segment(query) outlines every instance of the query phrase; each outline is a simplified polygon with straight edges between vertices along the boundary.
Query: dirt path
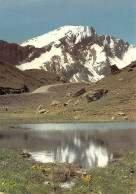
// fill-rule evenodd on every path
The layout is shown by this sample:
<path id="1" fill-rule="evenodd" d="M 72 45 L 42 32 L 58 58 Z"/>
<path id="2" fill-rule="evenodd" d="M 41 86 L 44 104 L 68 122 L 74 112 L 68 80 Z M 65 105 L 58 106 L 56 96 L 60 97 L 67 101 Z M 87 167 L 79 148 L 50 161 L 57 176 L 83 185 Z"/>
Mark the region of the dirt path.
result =
<path id="1" fill-rule="evenodd" d="M 53 92 L 49 91 L 50 88 L 58 86 L 64 86 L 72 84 L 70 83 L 63 83 L 59 84 L 55 84 L 51 85 L 43 86 L 39 88 L 38 88 L 31 93 L 51 93 Z"/>
<path id="2" fill-rule="evenodd" d="M 53 93 L 49 91 L 48 90 L 52 87 L 58 86 L 61 85 L 65 85 L 63 84 L 55 84 L 51 85 L 43 86 L 39 88 L 38 88 L 31 93 Z"/>
<path id="3" fill-rule="evenodd" d="M 3 106 L 26 106 L 38 104 L 41 104 L 54 98 L 60 97 L 64 97 L 67 93 L 72 92 L 73 92 L 79 89 L 84 85 L 86 85 L 83 83 L 64 83 L 60 84 L 56 84 L 44 86 L 37 89 L 31 93 L 27 93 L 17 94 L 0 95 L 0 107 Z"/>

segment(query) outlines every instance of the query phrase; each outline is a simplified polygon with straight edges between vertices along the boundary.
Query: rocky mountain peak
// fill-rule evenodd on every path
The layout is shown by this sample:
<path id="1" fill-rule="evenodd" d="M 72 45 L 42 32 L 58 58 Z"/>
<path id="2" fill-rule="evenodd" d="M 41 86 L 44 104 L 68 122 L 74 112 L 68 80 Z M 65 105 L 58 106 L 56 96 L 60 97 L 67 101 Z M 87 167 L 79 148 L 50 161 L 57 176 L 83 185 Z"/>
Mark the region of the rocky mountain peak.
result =
<path id="1" fill-rule="evenodd" d="M 22 43 L 21 46 L 32 45 L 38 48 L 40 48 L 48 45 L 53 43 L 58 44 L 59 44 L 59 41 L 64 38 L 71 41 L 74 41 L 75 45 L 76 44 L 81 41 L 81 40 L 85 38 L 90 37 L 96 34 L 95 30 L 92 27 L 88 26 L 62 26 L 64 27 L 57 28 L 57 29 L 45 34 L 35 38 L 30 39 L 27 41 Z"/>
<path id="2" fill-rule="evenodd" d="M 31 39 L 25 42 L 20 45 L 16 45 L 16 49 L 6 49 L 6 47 L 0 47 L 4 52 L 4 56 L 8 58 L 8 63 L 9 62 L 16 65 L 22 70 L 33 69 L 42 69 L 64 75 L 70 82 L 90 81 L 94 82 L 99 80 L 111 73 L 111 66 L 116 65 L 119 69 L 123 68 L 131 63 L 131 61 L 136 60 L 136 46 L 129 45 L 129 43 L 111 36 L 98 35 L 92 27 L 86 26 L 65 26 L 57 29 L 41 36 Z M 9 57 L 6 56 L 8 52 Z M 13 58 L 12 62 L 10 60 Z"/>

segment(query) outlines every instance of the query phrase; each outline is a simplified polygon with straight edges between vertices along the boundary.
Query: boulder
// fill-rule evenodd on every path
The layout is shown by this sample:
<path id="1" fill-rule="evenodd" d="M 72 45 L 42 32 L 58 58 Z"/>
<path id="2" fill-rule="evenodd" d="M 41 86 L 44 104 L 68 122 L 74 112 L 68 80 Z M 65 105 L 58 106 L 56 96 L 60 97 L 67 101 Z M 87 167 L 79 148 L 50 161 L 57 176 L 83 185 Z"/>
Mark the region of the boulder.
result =
<path id="1" fill-rule="evenodd" d="M 60 102 L 56 101 L 53 101 L 51 105 L 52 106 L 56 106 L 60 105 Z"/>
<path id="2" fill-rule="evenodd" d="M 70 101 L 69 99 L 67 103 L 70 104 L 68 103 L 72 102 L 71 98 Z"/>
<path id="3" fill-rule="evenodd" d="M 79 102 L 79 100 L 77 100 L 74 104 L 74 106 L 78 104 Z"/>
<path id="4" fill-rule="evenodd" d="M 36 111 L 38 111 L 44 109 L 43 105 L 39 105 Z"/>
<path id="5" fill-rule="evenodd" d="M 85 88 L 82 88 L 76 92 L 73 96 L 73 97 L 77 97 L 85 93 L 86 93 L 86 92 Z"/>
<path id="6" fill-rule="evenodd" d="M 119 112 L 118 115 L 123 116 L 125 116 L 125 113 L 121 112 Z"/>
<path id="7" fill-rule="evenodd" d="M 71 93 L 67 93 L 66 96 L 66 97 L 70 97 L 71 95 Z"/>
<path id="8" fill-rule="evenodd" d="M 80 118 L 76 116 L 75 115 L 74 119 L 77 120 Z"/>
<path id="9" fill-rule="evenodd" d="M 46 112 L 46 110 L 44 109 L 37 111 L 36 114 L 42 114 Z"/>
<path id="10" fill-rule="evenodd" d="M 133 61 L 130 65 L 130 69 L 129 67 L 128 72 L 133 71 L 134 68 L 135 70 L 136 66 L 136 61 Z"/>
<path id="11" fill-rule="evenodd" d="M 133 61 L 130 66 L 132 68 L 136 68 L 136 61 Z"/>
<path id="12" fill-rule="evenodd" d="M 117 79 L 120 81 L 123 81 L 125 79 L 121 77 L 122 78 Z"/>
<path id="13" fill-rule="evenodd" d="M 60 81 L 63 83 L 67 83 L 69 81 L 64 77 L 60 77 Z"/>
<path id="14" fill-rule="evenodd" d="M 67 102 L 66 102 L 62 105 L 67 106 L 70 104 Z"/>
<path id="15" fill-rule="evenodd" d="M 72 101 L 73 100 L 69 100 L 63 104 L 65 106 L 69 106 Z"/>
<path id="16" fill-rule="evenodd" d="M 99 99 L 104 95 L 108 93 L 108 90 L 100 89 L 96 89 L 98 90 L 94 89 L 96 90 L 90 91 L 86 94 L 87 102 L 89 103 L 93 101 L 95 101 Z"/>
<path id="17" fill-rule="evenodd" d="M 133 71 L 133 68 L 129 68 L 128 71 L 129 72 Z"/>
<path id="18" fill-rule="evenodd" d="M 115 117 L 110 118 L 113 120 L 115 120 Z"/>
<path id="19" fill-rule="evenodd" d="M 26 152 L 23 152 L 19 155 L 23 158 L 27 158 L 31 157 L 31 154 L 30 154 Z"/>

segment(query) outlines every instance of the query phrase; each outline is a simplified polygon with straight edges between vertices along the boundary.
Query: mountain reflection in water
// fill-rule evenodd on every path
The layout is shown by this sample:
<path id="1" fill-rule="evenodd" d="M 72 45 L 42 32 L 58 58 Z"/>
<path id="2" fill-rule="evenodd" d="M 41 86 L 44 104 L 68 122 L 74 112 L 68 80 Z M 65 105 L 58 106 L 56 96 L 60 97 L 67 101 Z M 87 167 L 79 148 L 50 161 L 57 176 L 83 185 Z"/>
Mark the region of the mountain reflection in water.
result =
<path id="1" fill-rule="evenodd" d="M 0 131 L 0 145 L 3 147 L 24 150 L 33 156 L 29 159 L 39 162 L 47 163 L 48 162 L 59 162 L 78 163 L 84 168 L 89 168 L 98 166 L 101 167 L 107 166 L 113 157 L 113 153 L 123 153 L 129 151 L 136 150 L 136 130 L 131 129 L 127 130 L 117 130 L 119 129 L 113 130 L 80 130 L 48 130 L 40 130 L 26 129 L 28 130 L 21 129 L 16 130 Z"/>
<path id="2" fill-rule="evenodd" d="M 44 150 L 46 151 L 38 152 L 29 152 L 36 161 L 45 162 L 62 162 L 75 163 L 79 163 L 82 167 L 87 168 L 99 166 L 100 167 L 106 166 L 111 159 L 113 155 L 109 153 L 105 147 L 98 142 L 96 142 L 92 139 L 89 140 L 87 134 L 85 139 L 83 133 L 81 137 L 79 133 L 67 133 L 65 134 L 64 132 L 58 136 L 56 135 L 58 134 L 54 134 L 55 137 L 59 137 L 61 138 L 57 138 L 55 142 L 51 133 L 49 138 L 50 140 L 52 139 L 51 144 L 53 144 L 49 146 Z"/>

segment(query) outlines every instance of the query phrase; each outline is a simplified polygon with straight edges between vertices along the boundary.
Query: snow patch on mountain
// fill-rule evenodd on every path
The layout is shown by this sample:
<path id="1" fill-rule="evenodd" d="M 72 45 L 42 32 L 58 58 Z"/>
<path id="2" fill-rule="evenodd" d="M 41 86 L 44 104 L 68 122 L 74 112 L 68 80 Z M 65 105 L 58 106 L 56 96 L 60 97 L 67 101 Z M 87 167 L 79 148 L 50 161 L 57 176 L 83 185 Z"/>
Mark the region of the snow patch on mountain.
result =
<path id="1" fill-rule="evenodd" d="M 129 64 L 126 63 L 122 60 L 116 57 L 112 58 L 109 58 L 110 64 L 114 65 L 114 64 L 120 69 L 121 69 L 127 66 Z"/>
<path id="2" fill-rule="evenodd" d="M 55 48 L 57 47 L 53 46 L 50 51 L 51 52 L 48 52 L 41 54 L 42 55 L 38 58 L 36 58 L 31 62 L 24 63 L 18 67 L 22 70 L 24 70 L 33 69 L 31 68 L 35 69 L 39 69 L 43 68 L 43 69 L 47 70 L 46 67 L 45 63 L 51 60 L 53 58 L 51 57 L 60 56 L 60 61 L 63 62 L 64 62 L 64 61 L 61 49 L 59 48 Z"/>
<path id="3" fill-rule="evenodd" d="M 134 46 L 130 46 L 128 50 L 124 55 L 123 60 L 126 64 L 130 64 L 132 61 L 136 60 L 136 47 Z"/>
<path id="4" fill-rule="evenodd" d="M 29 39 L 29 40 L 22 43 L 21 42 L 21 46 L 32 45 L 38 48 L 40 48 L 50 44 L 53 42 L 57 45 L 60 43 L 59 40 L 64 37 L 68 37 L 66 38 L 71 39 L 73 35 L 73 33 L 76 37 L 75 44 L 76 44 L 82 40 L 83 38 L 90 37 L 92 33 L 90 29 L 92 27 L 86 26 L 87 27 L 81 26 L 65 26 L 57 29 L 46 34 L 39 36 L 35 38 Z"/>

